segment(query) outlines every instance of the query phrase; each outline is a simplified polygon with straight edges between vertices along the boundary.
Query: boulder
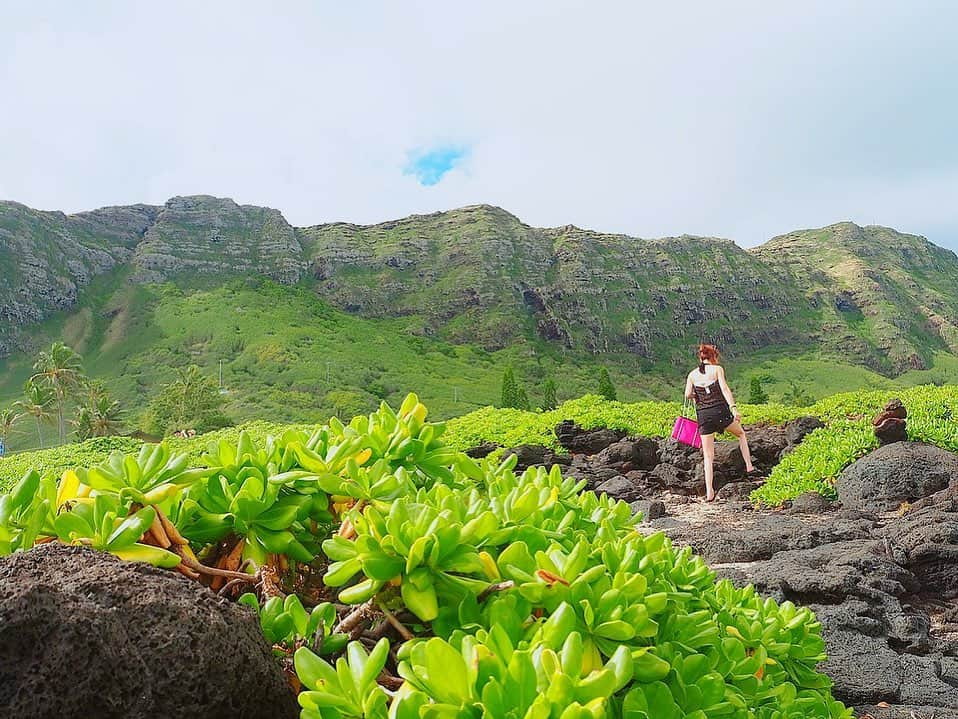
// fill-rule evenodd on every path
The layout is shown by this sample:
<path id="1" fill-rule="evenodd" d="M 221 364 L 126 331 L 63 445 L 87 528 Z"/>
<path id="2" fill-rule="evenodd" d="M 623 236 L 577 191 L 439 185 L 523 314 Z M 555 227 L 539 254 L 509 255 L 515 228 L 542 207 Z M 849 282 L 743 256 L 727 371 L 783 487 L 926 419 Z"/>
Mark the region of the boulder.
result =
<path id="1" fill-rule="evenodd" d="M 958 454 L 930 445 L 914 442 L 897 442 L 879 448 L 848 467 L 842 472 L 836 483 L 837 496 L 845 507 L 871 511 L 889 511 L 897 508 L 904 502 L 912 502 L 944 489 L 954 482 L 958 484 Z"/>
<path id="2" fill-rule="evenodd" d="M 480 459 L 487 456 L 499 447 L 497 444 L 493 442 L 486 441 L 476 446 L 465 450 L 466 455 L 472 458 Z"/>
<path id="3" fill-rule="evenodd" d="M 807 435 L 816 429 L 823 427 L 824 423 L 816 417 L 810 416 L 803 416 L 790 421 L 785 424 L 785 435 L 789 448 L 793 447 L 801 443 Z"/>
<path id="4" fill-rule="evenodd" d="M 541 466 L 550 467 L 555 464 L 569 465 L 572 459 L 567 455 L 559 455 L 549 448 L 541 445 L 523 444 L 503 451 L 503 460 L 513 455 L 519 457 L 514 471 L 521 472 L 532 466 Z"/>
<path id="5" fill-rule="evenodd" d="M 648 475 L 647 479 L 652 485 L 676 494 L 695 495 L 704 492 L 704 484 L 695 478 L 693 474 L 685 470 L 679 469 L 675 464 L 667 463 L 659 463 Z"/>
<path id="6" fill-rule="evenodd" d="M 659 450 L 657 442 L 650 438 L 622 439 L 610 445 L 594 456 L 593 461 L 600 464 L 621 468 L 628 464 L 627 471 L 632 469 L 649 470 L 655 467 L 659 462 Z"/>
<path id="7" fill-rule="evenodd" d="M 0 717 L 71 719 L 145 717 L 175 717 L 182 719 L 297 718 L 297 702 L 252 613 L 176 573 L 142 564 L 121 561 L 112 555 L 85 548 L 52 543 L 0 559 L 0 705 Z"/>
<path id="8" fill-rule="evenodd" d="M 893 523 L 886 529 L 886 536 L 896 551 L 896 560 L 921 579 L 923 589 L 946 601 L 958 600 L 958 513 L 945 511 L 937 507 L 929 506 L 918 510 L 907 512 L 900 520 Z"/>
<path id="9" fill-rule="evenodd" d="M 555 427 L 554 432 L 561 446 L 570 452 L 576 454 L 594 455 L 626 436 L 626 431 L 601 428 L 592 430 L 585 430 L 571 420 L 564 420 Z"/>
<path id="10" fill-rule="evenodd" d="M 716 491 L 716 495 L 720 500 L 747 502 L 752 492 L 757 489 L 762 485 L 762 481 L 743 481 L 741 482 L 732 482 L 724 485 Z"/>
<path id="11" fill-rule="evenodd" d="M 666 516 L 667 512 L 665 504 L 660 500 L 639 500 L 631 503 L 630 507 L 634 513 L 641 513 L 644 521 L 652 521 Z"/>
<path id="12" fill-rule="evenodd" d="M 773 467 L 779 461 L 782 454 L 788 446 L 787 431 L 785 427 L 772 425 L 757 425 L 745 428 L 751 454 L 755 465 L 764 469 Z"/>
<path id="13" fill-rule="evenodd" d="M 745 464 L 737 442 L 727 441 L 716 441 L 713 468 L 713 487 L 718 490 L 728 483 L 746 480 L 745 469 Z M 704 494 L 704 461 L 700 458 L 695 468 L 694 478 L 696 485 L 701 486 Z"/>
<path id="14" fill-rule="evenodd" d="M 791 501 L 791 505 L 789 509 L 789 513 L 820 513 L 827 510 L 831 503 L 818 492 L 811 491 L 802 494 Z"/>
<path id="15" fill-rule="evenodd" d="M 628 502 L 632 502 L 638 499 L 640 495 L 639 489 L 629 480 L 623 476 L 619 475 L 604 481 L 596 487 L 595 491 L 600 494 L 605 494 L 614 499 Z"/>
<path id="16" fill-rule="evenodd" d="M 694 469 L 696 463 L 700 460 L 701 454 L 700 450 L 689 446 L 667 437 L 659 442 L 659 453 L 660 457 L 659 461 L 663 464 L 669 464 L 674 466 L 679 469 L 688 471 Z"/>

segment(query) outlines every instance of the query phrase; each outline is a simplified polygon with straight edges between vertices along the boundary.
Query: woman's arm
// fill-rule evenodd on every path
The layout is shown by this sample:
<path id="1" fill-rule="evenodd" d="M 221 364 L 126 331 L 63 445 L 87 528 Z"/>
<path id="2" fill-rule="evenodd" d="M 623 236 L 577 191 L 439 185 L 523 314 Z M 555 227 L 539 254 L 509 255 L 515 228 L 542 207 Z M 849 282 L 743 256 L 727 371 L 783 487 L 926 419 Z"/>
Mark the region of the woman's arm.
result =
<path id="1" fill-rule="evenodd" d="M 731 390 L 727 383 L 725 375 L 724 368 L 718 366 L 717 373 L 720 387 L 727 402 L 732 411 L 733 415 L 736 419 L 740 419 L 741 415 L 737 409 L 733 395 Z"/>
<path id="2" fill-rule="evenodd" d="M 687 380 L 684 395 L 686 399 L 692 399 L 694 396 L 693 384 L 691 378 L 691 376 L 687 376 Z"/>

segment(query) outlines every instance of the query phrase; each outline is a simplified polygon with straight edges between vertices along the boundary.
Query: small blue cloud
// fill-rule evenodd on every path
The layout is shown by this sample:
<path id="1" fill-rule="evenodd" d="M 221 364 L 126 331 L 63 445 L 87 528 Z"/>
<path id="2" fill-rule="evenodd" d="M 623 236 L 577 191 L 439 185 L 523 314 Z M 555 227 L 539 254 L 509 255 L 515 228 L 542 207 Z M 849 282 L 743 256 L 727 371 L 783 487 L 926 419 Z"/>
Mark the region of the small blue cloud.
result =
<path id="1" fill-rule="evenodd" d="M 412 152 L 406 165 L 403 170 L 403 175 L 414 175 L 422 186 L 430 186 L 438 184 L 446 174 L 468 156 L 470 148 L 463 146 L 440 146 L 431 149 Z"/>

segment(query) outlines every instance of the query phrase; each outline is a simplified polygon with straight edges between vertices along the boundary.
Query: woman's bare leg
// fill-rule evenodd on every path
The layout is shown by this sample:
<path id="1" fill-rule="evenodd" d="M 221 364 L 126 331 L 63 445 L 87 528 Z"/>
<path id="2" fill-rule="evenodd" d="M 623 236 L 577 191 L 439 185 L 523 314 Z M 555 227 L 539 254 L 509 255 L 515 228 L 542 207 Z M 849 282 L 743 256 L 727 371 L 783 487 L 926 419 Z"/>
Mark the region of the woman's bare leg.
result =
<path id="1" fill-rule="evenodd" d="M 701 435 L 706 489 L 706 498 L 709 502 L 714 498 L 715 494 L 713 486 L 713 481 L 714 471 L 713 467 L 714 461 L 714 434 Z"/>
<path id="2" fill-rule="evenodd" d="M 726 430 L 738 438 L 739 447 L 743 458 L 745 462 L 746 472 L 752 472 L 754 468 L 746 435 L 744 429 L 739 420 L 735 420 Z"/>

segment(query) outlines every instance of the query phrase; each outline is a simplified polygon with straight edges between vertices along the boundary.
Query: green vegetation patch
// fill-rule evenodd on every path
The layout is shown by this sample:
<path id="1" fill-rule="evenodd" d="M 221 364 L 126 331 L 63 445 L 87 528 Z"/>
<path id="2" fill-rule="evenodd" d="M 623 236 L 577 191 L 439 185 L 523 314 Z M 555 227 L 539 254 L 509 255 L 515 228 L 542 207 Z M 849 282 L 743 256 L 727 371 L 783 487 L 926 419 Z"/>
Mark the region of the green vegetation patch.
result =
<path id="1" fill-rule="evenodd" d="M 624 502 L 582 491 L 584 483 L 538 466 L 516 475 L 514 461 L 472 460 L 445 443 L 446 425 L 426 422 L 426 408 L 411 394 L 396 413 L 387 405 L 346 425 L 336 419 L 310 433 L 290 430 L 255 442 L 249 433 L 211 443 L 198 468 L 168 444 L 146 445 L 136 454 L 115 452 L 106 461 L 55 477 L 31 471 L 0 502 L 0 556 L 47 542 L 81 545 L 181 573 L 234 599 L 244 588 L 260 595 L 244 595 L 278 654 L 293 657 L 302 719 L 438 719 L 445 717 L 584 719 L 704 719 L 718 716 L 733 719 L 850 719 L 853 712 L 831 696 L 832 681 L 816 668 L 826 658 L 820 625 L 812 611 L 721 581 L 689 547 L 677 549 L 661 531 L 647 536 L 635 530 L 639 519 Z M 295 592 L 315 573 L 328 600 L 309 613 Z M 382 637 L 374 644 L 347 640 L 375 630 Z"/>
<path id="2" fill-rule="evenodd" d="M 819 401 L 807 411 L 821 418 L 827 425 L 813 432 L 775 467 L 765 484 L 751 494 L 754 501 L 774 506 L 805 492 L 816 491 L 827 497 L 836 497 L 834 482 L 844 468 L 879 445 L 872 431 L 871 419 L 895 396 L 902 400 L 908 411 L 907 428 L 909 439 L 927 443 L 958 452 L 958 386 L 920 386 L 902 391 L 879 391 L 844 393 Z"/>
<path id="3" fill-rule="evenodd" d="M 41 450 L 20 453 L 0 459 L 0 490 L 8 488 L 22 477 L 28 470 L 34 469 L 42 474 L 51 473 L 58 476 L 66 470 L 98 463 L 107 458 L 113 451 L 130 452 L 138 450 L 143 443 L 139 440 L 129 437 L 114 436 L 95 438 L 82 442 Z"/>
<path id="4" fill-rule="evenodd" d="M 676 418 L 682 410 L 682 403 L 653 401 L 630 403 L 607 400 L 598 395 L 587 395 L 578 399 L 567 401 L 554 410 L 542 412 L 487 407 L 448 421 L 449 444 L 463 450 L 487 442 L 492 442 L 504 447 L 510 447 L 522 444 L 539 444 L 559 449 L 553 428 L 562 420 L 572 420 L 585 429 L 604 428 L 621 429 L 633 436 L 668 437 Z M 747 423 L 765 422 L 779 424 L 810 412 L 808 408 L 796 408 L 777 404 L 755 405 L 742 404 L 743 420 Z"/>

